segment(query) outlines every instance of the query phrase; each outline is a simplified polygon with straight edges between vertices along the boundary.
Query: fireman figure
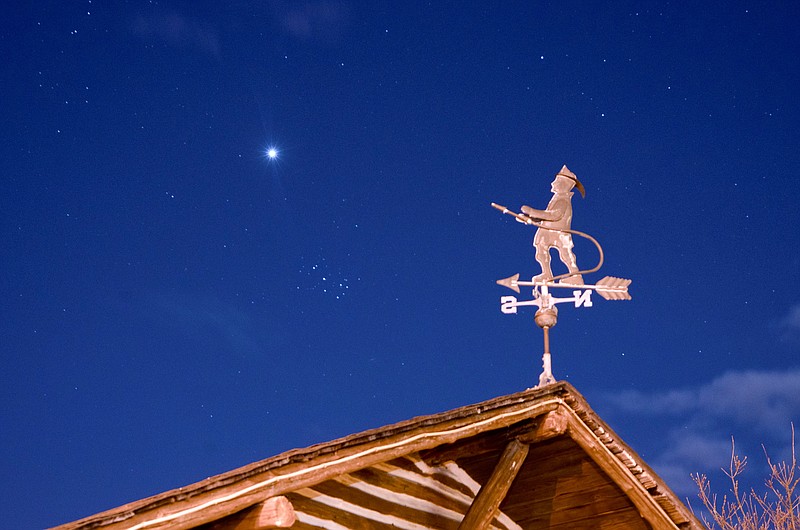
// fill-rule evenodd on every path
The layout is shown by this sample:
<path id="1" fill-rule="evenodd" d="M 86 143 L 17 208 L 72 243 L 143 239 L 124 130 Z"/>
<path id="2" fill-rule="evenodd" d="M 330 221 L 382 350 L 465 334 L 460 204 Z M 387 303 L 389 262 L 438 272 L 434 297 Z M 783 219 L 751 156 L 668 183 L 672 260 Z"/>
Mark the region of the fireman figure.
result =
<path id="1" fill-rule="evenodd" d="M 564 165 L 554 178 L 551 187 L 553 195 L 545 210 L 538 210 L 525 205 L 520 208 L 523 213 L 539 224 L 533 240 L 533 245 L 536 251 L 535 258 L 542 268 L 542 273 L 534 277 L 532 281 L 549 281 L 553 279 L 553 275 L 550 264 L 551 257 L 549 252 L 551 248 L 556 248 L 560 259 L 568 269 L 570 275 L 560 279 L 560 283 L 575 285 L 580 285 L 584 282 L 578 268 L 573 250 L 573 242 L 571 233 L 567 231 L 571 228 L 572 212 L 571 198 L 573 194 L 571 190 L 576 187 L 584 198 L 586 190 L 574 174 Z"/>

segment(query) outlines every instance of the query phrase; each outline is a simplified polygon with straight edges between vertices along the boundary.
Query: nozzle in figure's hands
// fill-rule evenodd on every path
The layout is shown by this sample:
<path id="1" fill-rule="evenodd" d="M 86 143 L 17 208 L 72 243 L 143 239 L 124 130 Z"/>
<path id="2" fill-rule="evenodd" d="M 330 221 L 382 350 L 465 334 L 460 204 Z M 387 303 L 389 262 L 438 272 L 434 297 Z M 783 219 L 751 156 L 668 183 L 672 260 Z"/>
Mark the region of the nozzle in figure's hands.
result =
<path id="1" fill-rule="evenodd" d="M 491 203 L 492 207 L 500 211 L 504 214 L 508 214 L 514 216 L 517 221 L 524 224 L 530 224 L 534 221 L 530 217 L 510 210 L 506 207 L 495 203 Z"/>

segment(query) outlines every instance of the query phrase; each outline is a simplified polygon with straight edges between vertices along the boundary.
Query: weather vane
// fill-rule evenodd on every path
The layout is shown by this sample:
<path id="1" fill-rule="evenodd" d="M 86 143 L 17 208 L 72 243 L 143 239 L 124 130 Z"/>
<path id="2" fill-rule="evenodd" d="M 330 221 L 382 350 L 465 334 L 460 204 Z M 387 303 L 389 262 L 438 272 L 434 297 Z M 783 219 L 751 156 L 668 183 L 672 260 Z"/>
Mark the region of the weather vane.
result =
<path id="1" fill-rule="evenodd" d="M 536 259 L 542 271 L 529 281 L 519 280 L 519 273 L 496 282 L 520 294 L 520 286 L 532 287 L 532 300 L 519 300 L 514 296 L 501 296 L 501 312 L 515 315 L 519 306 L 538 306 L 534 318 L 535 322 L 543 331 L 544 337 L 543 370 L 539 378 L 538 386 L 554 383 L 549 342 L 549 331 L 557 322 L 558 311 L 555 305 L 572 301 L 575 307 L 592 307 L 592 290 L 607 300 L 631 300 L 628 290 L 631 280 L 609 276 L 603 278 L 593 285 L 584 283 L 583 275 L 598 271 L 602 266 L 604 257 L 602 248 L 595 238 L 585 233 L 571 229 L 572 213 L 571 198 L 575 187 L 584 198 L 586 190 L 575 174 L 564 165 L 556 175 L 550 187 L 553 195 L 545 210 L 539 210 L 523 205 L 520 214 L 493 202 L 493 207 L 505 214 L 513 215 L 517 221 L 537 228 L 533 241 Z M 587 239 L 595 245 L 599 253 L 598 265 L 590 269 L 580 270 L 573 252 L 573 235 Z M 550 250 L 554 248 L 558 251 L 559 258 L 569 272 L 554 276 L 552 271 Z M 556 297 L 551 294 L 550 289 L 572 288 L 572 297 Z"/>

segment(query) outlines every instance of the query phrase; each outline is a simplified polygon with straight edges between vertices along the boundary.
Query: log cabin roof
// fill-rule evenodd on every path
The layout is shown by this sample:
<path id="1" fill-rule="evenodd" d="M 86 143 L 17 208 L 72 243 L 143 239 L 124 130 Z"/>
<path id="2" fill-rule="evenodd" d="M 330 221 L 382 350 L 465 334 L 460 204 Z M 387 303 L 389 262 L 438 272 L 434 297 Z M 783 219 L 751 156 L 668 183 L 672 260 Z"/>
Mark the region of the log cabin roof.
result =
<path id="1" fill-rule="evenodd" d="M 302 449 L 297 449 L 182 487 L 57 527 L 61 530 L 164 529 L 293 528 L 302 530 L 387 529 L 391 528 L 455 530 L 485 528 L 508 530 L 604 528 L 609 529 L 701 529 L 700 524 L 667 486 L 590 408 L 584 398 L 568 383 L 560 382 L 538 389 L 533 389 L 438 414 L 420 417 Z"/>

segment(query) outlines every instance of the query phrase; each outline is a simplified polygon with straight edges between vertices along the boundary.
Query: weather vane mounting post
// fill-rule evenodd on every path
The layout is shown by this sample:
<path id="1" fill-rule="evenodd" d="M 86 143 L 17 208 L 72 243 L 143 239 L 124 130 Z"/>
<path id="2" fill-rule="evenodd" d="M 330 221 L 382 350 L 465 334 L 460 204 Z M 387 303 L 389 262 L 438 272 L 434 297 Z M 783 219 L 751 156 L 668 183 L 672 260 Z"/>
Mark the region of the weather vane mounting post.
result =
<path id="1" fill-rule="evenodd" d="M 539 210 L 523 205 L 520 214 L 493 202 L 493 207 L 505 214 L 513 215 L 517 221 L 537 228 L 533 241 L 536 262 L 541 266 L 541 272 L 529 281 L 519 281 L 519 273 L 496 282 L 520 294 L 520 286 L 532 286 L 532 300 L 519 300 L 514 296 L 501 296 L 501 312 L 514 315 L 520 306 L 538 306 L 533 320 L 543 331 L 544 339 L 543 368 L 537 387 L 556 382 L 552 372 L 549 331 L 557 322 L 558 311 L 555 306 L 560 303 L 573 302 L 575 307 L 592 307 L 592 290 L 607 300 L 631 300 L 628 290 L 631 280 L 606 276 L 593 285 L 584 283 L 583 275 L 595 272 L 601 268 L 604 258 L 602 247 L 591 235 L 571 229 L 573 187 L 585 198 L 585 189 L 575 174 L 564 165 L 556 175 L 551 186 L 552 197 L 545 210 Z M 573 250 L 573 234 L 586 239 L 596 246 L 599 256 L 598 263 L 592 268 L 583 270 L 579 269 Z M 554 247 L 558 253 L 559 258 L 567 269 L 566 273 L 554 276 L 552 272 L 550 251 Z M 550 288 L 572 288 L 572 297 L 558 298 L 551 295 Z"/>

